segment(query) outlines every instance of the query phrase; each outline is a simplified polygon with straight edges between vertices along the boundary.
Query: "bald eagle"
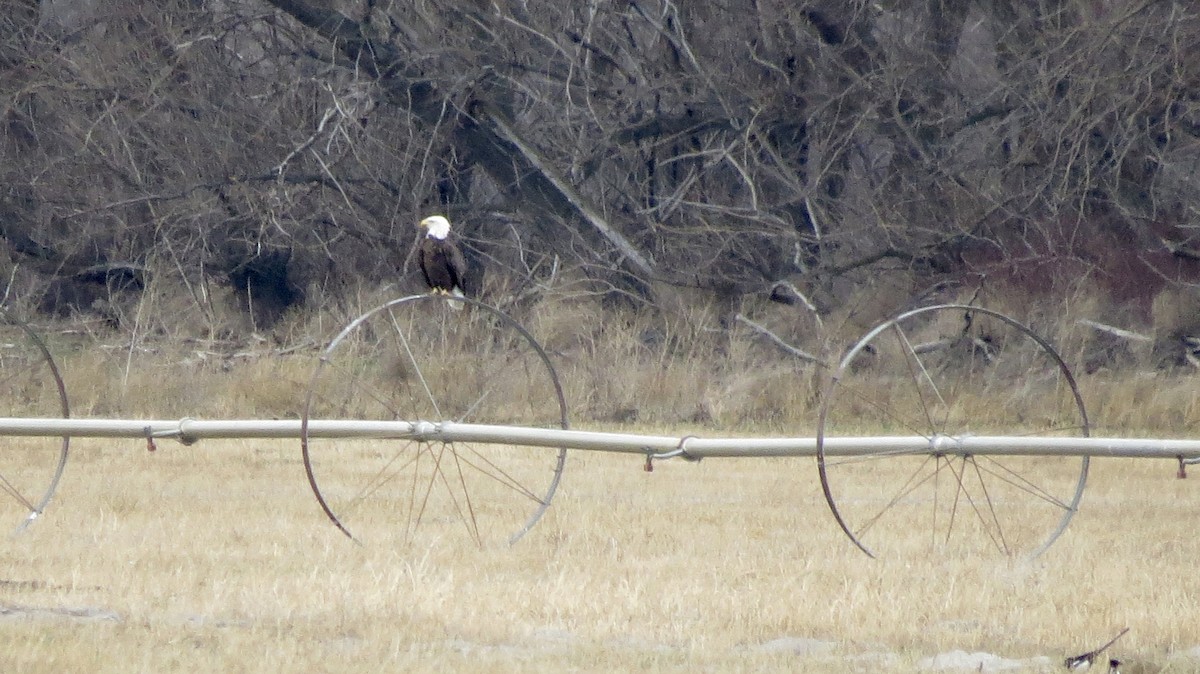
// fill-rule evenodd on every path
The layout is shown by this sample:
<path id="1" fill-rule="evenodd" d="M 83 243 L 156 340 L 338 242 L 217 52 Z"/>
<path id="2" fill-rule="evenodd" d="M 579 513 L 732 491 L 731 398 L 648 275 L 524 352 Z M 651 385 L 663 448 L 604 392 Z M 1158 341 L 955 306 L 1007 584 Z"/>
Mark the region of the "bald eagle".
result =
<path id="1" fill-rule="evenodd" d="M 465 297 L 463 290 L 463 282 L 467 267 L 465 259 L 450 229 L 450 222 L 442 215 L 432 215 L 420 221 L 419 227 L 427 232 L 418 247 L 418 263 L 426 283 L 432 293 L 452 295 L 456 297 Z M 450 306 L 456 309 L 461 308 L 461 303 L 449 302 Z"/>

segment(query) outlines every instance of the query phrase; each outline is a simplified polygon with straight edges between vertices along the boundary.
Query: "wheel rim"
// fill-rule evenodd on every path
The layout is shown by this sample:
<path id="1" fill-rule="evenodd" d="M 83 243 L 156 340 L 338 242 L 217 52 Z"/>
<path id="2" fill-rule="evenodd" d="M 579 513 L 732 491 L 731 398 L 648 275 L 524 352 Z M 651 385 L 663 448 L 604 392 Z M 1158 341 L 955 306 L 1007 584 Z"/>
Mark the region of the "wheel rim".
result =
<path id="1" fill-rule="evenodd" d="M 958 455 L 933 451 L 937 437 L 962 435 L 1089 436 L 1090 428 L 1082 398 L 1069 368 L 1051 345 L 1024 325 L 1000 313 L 966 305 L 941 305 L 910 311 L 879 325 L 847 350 L 831 380 L 819 414 L 817 437 L 818 469 L 826 501 L 843 532 L 866 554 L 912 551 L 918 544 L 957 553 L 985 547 L 1009 556 L 1040 556 L 1062 533 L 1077 509 L 1087 479 L 1088 457 Z M 854 457 L 826 455 L 826 437 L 879 434 L 919 435 L 929 439 L 931 450 L 893 455 L 883 452 Z"/>
<path id="2" fill-rule="evenodd" d="M 6 402 L 8 414 L 15 417 L 69 417 L 69 405 L 65 387 L 58 368 L 43 341 L 27 324 L 0 311 L 0 394 Z M 16 437 L 4 438 L 5 449 L 0 452 L 0 521 L 17 522 L 15 533 L 22 531 L 45 511 L 56 490 L 64 471 L 69 451 L 70 437 Z"/>
<path id="3" fill-rule="evenodd" d="M 309 483 L 324 513 L 337 528 L 356 541 L 392 539 L 410 541 L 422 532 L 466 535 L 481 547 L 498 539 L 515 543 L 541 519 L 555 494 L 565 464 L 566 450 L 406 440 L 332 440 L 309 437 L 309 421 L 324 418 L 466 422 L 564 428 L 569 427 L 565 400 L 558 377 L 545 352 L 529 332 L 507 314 L 473 299 L 417 295 L 393 300 L 353 320 L 325 349 L 310 381 L 301 426 L 302 451 Z M 448 304 L 455 303 L 464 310 L 452 311 Z"/>

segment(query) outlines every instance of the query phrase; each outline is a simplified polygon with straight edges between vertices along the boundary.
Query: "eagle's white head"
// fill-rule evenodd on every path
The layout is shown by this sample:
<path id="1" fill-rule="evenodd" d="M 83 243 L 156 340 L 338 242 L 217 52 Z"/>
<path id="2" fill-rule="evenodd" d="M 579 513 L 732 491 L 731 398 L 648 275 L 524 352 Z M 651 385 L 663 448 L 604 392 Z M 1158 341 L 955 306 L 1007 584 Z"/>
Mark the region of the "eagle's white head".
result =
<path id="1" fill-rule="evenodd" d="M 425 218 L 419 222 L 419 226 L 427 230 L 429 237 L 441 240 L 446 239 L 450 231 L 450 223 L 444 216 L 438 215 L 434 215 Z"/>

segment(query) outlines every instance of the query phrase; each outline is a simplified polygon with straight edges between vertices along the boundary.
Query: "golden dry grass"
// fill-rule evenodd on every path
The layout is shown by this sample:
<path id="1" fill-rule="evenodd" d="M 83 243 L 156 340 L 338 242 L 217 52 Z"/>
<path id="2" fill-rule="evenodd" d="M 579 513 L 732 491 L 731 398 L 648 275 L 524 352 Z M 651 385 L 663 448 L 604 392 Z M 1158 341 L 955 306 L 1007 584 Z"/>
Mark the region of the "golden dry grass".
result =
<path id="1" fill-rule="evenodd" d="M 828 515 L 811 460 L 708 460 L 696 465 L 663 462 L 647 474 L 636 457 L 575 453 L 549 516 L 519 545 L 478 548 L 457 527 L 427 533 L 405 547 L 357 546 L 325 522 L 307 490 L 295 442 L 210 441 L 190 448 L 167 444 L 151 455 L 136 441 L 77 440 L 75 455 L 51 511 L 30 530 L 0 546 L 0 664 L 4 671 L 518 671 L 783 671 L 806 665 L 821 671 L 912 671 L 919 658 L 954 649 L 981 650 L 1017 659 L 1048 655 L 1054 666 L 1030 665 L 1032 671 L 1056 669 L 1060 656 L 1093 647 L 1124 626 L 1132 628 L 1115 653 L 1170 664 L 1170 671 L 1197 671 L 1199 662 L 1178 655 L 1200 644 L 1200 579 L 1194 571 L 1200 548 L 1194 525 L 1200 494 L 1195 480 L 1175 480 L 1169 461 L 1096 460 L 1083 508 L 1059 543 L 1034 563 L 980 553 L 951 556 L 928 552 L 902 559 L 869 560 L 847 543 Z M 771 641 L 791 637 L 836 642 L 832 650 L 804 656 L 770 650 Z"/>

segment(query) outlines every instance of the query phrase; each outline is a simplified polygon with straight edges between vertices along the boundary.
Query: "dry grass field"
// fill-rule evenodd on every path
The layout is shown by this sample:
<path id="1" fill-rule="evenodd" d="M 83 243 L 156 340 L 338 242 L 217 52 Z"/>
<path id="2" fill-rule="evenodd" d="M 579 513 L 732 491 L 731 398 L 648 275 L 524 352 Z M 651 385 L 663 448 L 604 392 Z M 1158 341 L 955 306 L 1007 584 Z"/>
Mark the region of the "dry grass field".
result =
<path id="1" fill-rule="evenodd" d="M 1200 548 L 1194 527 L 1200 499 L 1195 480 L 1176 480 L 1169 462 L 1097 460 L 1083 508 L 1059 543 L 1035 562 L 1015 561 L 985 552 L 870 560 L 849 544 L 827 514 L 811 459 L 707 460 L 698 464 L 662 463 L 648 474 L 634 456 L 572 455 L 562 490 L 545 520 L 517 545 L 475 545 L 457 526 L 424 532 L 405 546 L 359 546 L 342 537 L 320 514 L 306 486 L 294 442 L 213 441 L 186 448 L 168 444 L 149 455 L 140 442 L 79 440 L 59 497 L 46 517 L 0 548 L 0 663 L 4 671 L 40 672 L 221 671 L 790 671 L 802 666 L 819 671 L 913 671 L 922 658 L 961 648 L 1024 661 L 1026 671 L 1055 671 L 1060 657 L 1094 647 L 1124 626 L 1132 628 L 1113 653 L 1160 663 L 1177 672 L 1200 670 L 1194 649 L 1200 645 L 1200 579 L 1194 571 Z"/>
<path id="2" fill-rule="evenodd" d="M 479 540 L 456 518 L 429 514 L 410 535 L 398 501 L 379 500 L 358 511 L 362 546 L 341 535 L 321 512 L 307 484 L 298 440 L 206 440 L 188 447 L 163 439 L 151 454 L 144 440 L 76 439 L 59 491 L 46 514 L 20 535 L 0 537 L 0 672 L 326 671 L 645 672 L 721 671 L 911 672 L 929 665 L 925 659 L 957 650 L 995 655 L 988 667 L 1013 666 L 1012 671 L 1061 672 L 1061 658 L 1093 648 L 1129 626 L 1110 654 L 1169 672 L 1200 672 L 1199 475 L 1178 481 L 1174 461 L 1095 459 L 1079 512 L 1057 544 L 1032 562 L 965 539 L 929 549 L 930 532 L 918 521 L 890 520 L 878 538 L 900 553 L 870 560 L 850 543 L 828 513 L 813 459 L 708 459 L 698 463 L 660 461 L 647 473 L 639 456 L 571 452 L 558 493 L 542 521 L 514 546 L 488 527 L 488 494 L 478 493 Z M 295 417 L 314 361 L 311 353 L 217 363 L 58 347 L 78 415 L 150 418 Z M 1082 381 L 1099 434 L 1194 437 L 1199 419 L 1193 382 L 1184 375 L 1114 383 L 1099 376 Z M 755 411 L 795 406 L 797 415 L 730 427 L 685 423 L 592 421 L 590 428 L 672 434 L 813 435 L 807 384 L 787 394 L 774 384 L 758 387 L 743 380 L 723 379 L 701 395 L 733 409 L 735 390 L 753 398 Z M 329 439 L 312 450 L 338 459 L 334 476 L 376 472 L 383 448 Z M 517 471 L 551 465 L 550 449 L 481 448 L 479 454 L 502 453 Z M 54 451 L 51 439 L 4 439 L 3 459 Z M 596 399 L 585 369 L 564 367 L 568 400 Z M 685 371 L 657 370 L 665 388 L 685 392 L 696 365 Z M 336 400 L 331 388 L 324 404 L 362 399 L 361 390 Z M 514 393 L 505 390 L 503 413 L 515 414 Z M 392 362 L 389 377 L 412 377 Z M 886 462 L 869 479 L 888 476 Z"/>

